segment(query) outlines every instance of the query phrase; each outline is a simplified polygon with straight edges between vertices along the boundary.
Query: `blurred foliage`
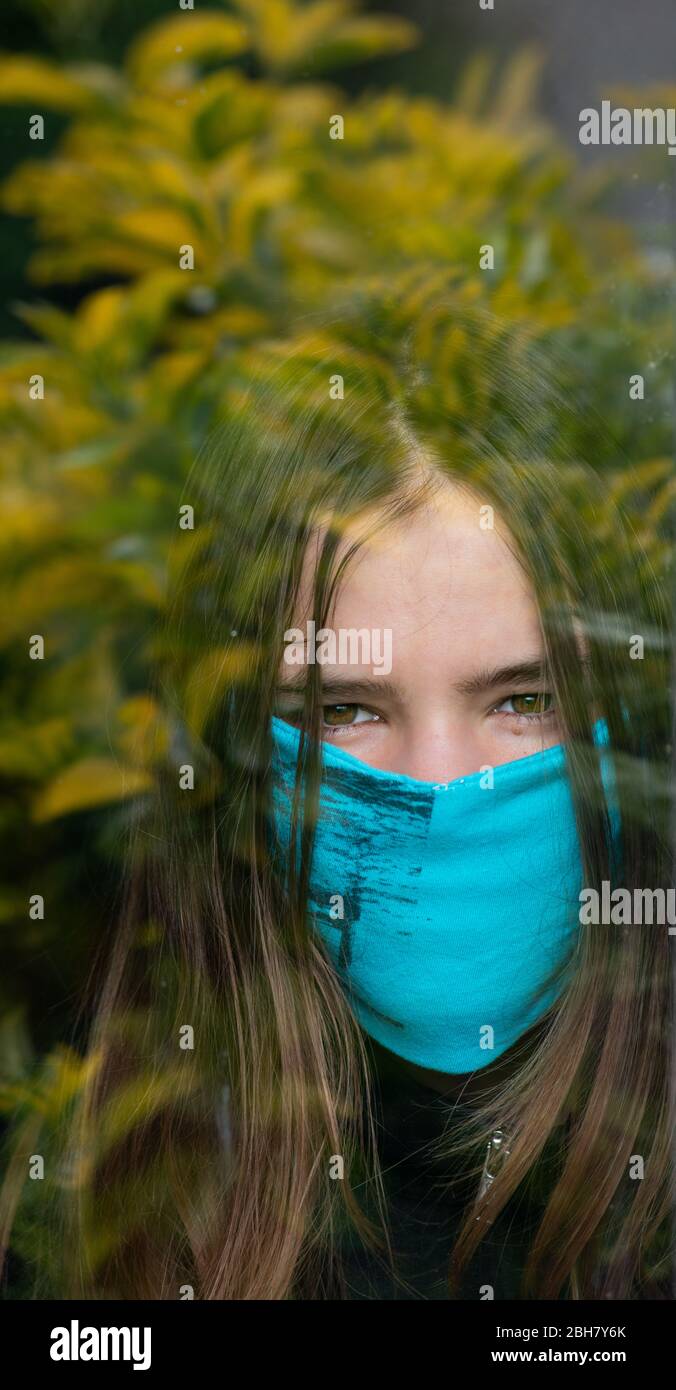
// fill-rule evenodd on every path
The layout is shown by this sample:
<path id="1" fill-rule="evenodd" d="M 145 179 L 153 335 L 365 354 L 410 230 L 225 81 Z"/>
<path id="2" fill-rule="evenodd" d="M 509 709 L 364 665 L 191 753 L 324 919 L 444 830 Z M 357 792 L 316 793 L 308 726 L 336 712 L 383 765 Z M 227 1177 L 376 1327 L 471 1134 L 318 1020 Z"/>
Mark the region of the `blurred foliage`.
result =
<path id="1" fill-rule="evenodd" d="M 28 266 L 36 298 L 13 307 L 33 337 L 0 343 L 1 497 L 0 564 L 6 600 L 0 621 L 3 678 L 0 708 L 0 770 L 5 786 L 0 831 L 8 879 L 1 891 L 3 1013 L 0 1108 L 50 1119 L 49 1076 L 78 1075 L 77 1057 L 57 1048 L 46 1068 L 39 1054 L 60 1036 L 110 905 L 114 862 L 165 760 L 178 757 L 189 736 L 148 692 L 160 651 L 156 634 L 166 598 L 168 542 L 177 534 L 179 497 L 188 470 L 209 429 L 239 405 L 248 381 L 296 348 L 355 379 L 385 372 L 366 330 L 376 325 L 383 343 L 411 324 L 444 370 L 449 403 L 458 409 L 458 380 L 472 384 L 472 343 L 438 338 L 434 305 L 451 291 L 463 307 L 484 304 L 528 341 L 556 332 L 603 411 L 608 439 L 584 410 L 567 444 L 573 457 L 586 455 L 608 470 L 608 489 L 644 506 L 646 540 L 658 565 L 669 563 L 664 521 L 673 492 L 669 434 L 671 337 L 664 266 L 641 256 L 628 231 L 604 212 L 605 174 L 582 171 L 535 115 L 538 57 L 525 50 L 497 80 L 492 63 L 478 54 L 447 105 L 395 90 L 349 98 L 323 76 L 342 65 L 408 49 L 417 38 L 411 24 L 386 15 L 360 14 L 349 0 L 238 0 L 230 6 L 174 13 L 138 32 L 120 67 L 0 54 L 0 100 L 27 110 L 24 156 L 1 190 L 4 211 L 32 219 L 37 247 Z M 186 692 L 187 721 L 200 728 L 204 688 L 219 670 L 218 655 L 207 651 Z M 28 114 L 66 121 L 61 139 L 47 159 L 28 135 Z M 79 0 L 29 0 L 56 29 L 89 12 Z M 49 301 L 49 286 L 81 285 L 80 301 L 71 313 Z M 627 379 L 636 370 L 646 375 L 646 402 L 630 403 Z M 479 247 L 495 247 L 495 271 L 479 269 Z M 44 636 L 45 661 L 28 658 L 31 635 Z M 39 892 L 46 899 L 44 919 L 29 916 L 29 898 Z M 31 399 L 30 380 L 44 376 L 44 399 Z M 330 138 L 334 116 L 344 117 L 345 139 Z M 184 246 L 194 247 L 194 270 L 179 266 Z"/>

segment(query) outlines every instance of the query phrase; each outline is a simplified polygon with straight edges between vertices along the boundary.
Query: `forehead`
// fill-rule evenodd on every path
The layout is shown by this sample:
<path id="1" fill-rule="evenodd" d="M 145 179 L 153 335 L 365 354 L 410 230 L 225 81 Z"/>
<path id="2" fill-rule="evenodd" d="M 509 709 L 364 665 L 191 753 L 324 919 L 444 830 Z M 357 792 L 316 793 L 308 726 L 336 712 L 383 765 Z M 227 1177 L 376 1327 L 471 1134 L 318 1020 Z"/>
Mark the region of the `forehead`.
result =
<path id="1" fill-rule="evenodd" d="M 516 553 L 515 543 L 498 517 L 487 514 L 486 501 L 452 485 L 446 485 L 417 510 L 394 520 L 373 509 L 345 527 L 338 552 L 338 560 L 355 542 L 360 546 L 341 575 L 335 606 L 327 621 L 334 627 L 390 627 L 399 656 L 410 650 L 420 659 L 428 648 L 430 657 L 458 663 L 474 655 L 511 658 L 526 644 L 536 651 L 541 642 L 536 596 Z M 299 600 L 299 620 L 310 615 L 313 579 L 321 533 L 306 551 Z"/>

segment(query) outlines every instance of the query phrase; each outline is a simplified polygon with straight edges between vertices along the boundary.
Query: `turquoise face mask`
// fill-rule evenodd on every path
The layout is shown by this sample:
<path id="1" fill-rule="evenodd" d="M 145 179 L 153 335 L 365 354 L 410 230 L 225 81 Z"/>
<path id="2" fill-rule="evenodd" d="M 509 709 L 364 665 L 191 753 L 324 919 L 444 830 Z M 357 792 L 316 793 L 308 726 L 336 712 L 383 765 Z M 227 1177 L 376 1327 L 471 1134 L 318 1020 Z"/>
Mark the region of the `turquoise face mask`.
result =
<path id="1" fill-rule="evenodd" d="M 461 1075 L 487 1066 L 524 1034 L 559 997 L 569 976 L 578 933 L 583 874 L 563 745 L 445 783 L 435 784 L 375 769 L 332 744 L 322 743 L 323 773 L 310 884 L 310 910 L 358 1021 L 383 1047 L 425 1068 Z M 273 718 L 272 818 L 273 850 L 283 865 L 290 841 L 290 816 L 300 732 L 279 718 Z M 595 727 L 595 742 L 607 743 L 607 729 L 601 720 Z"/>

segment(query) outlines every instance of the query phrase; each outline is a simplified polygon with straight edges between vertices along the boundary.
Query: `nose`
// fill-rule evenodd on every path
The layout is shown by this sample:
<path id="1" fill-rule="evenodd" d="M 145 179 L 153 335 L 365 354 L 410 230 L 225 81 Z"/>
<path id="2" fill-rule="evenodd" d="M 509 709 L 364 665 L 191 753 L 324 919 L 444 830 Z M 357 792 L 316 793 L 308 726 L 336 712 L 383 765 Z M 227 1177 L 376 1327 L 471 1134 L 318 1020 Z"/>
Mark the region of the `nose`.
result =
<path id="1" fill-rule="evenodd" d="M 448 718 L 430 725 L 422 722 L 409 729 L 406 737 L 397 748 L 391 770 L 418 780 L 430 782 L 447 782 L 478 771 L 487 764 L 486 750 L 482 748 L 480 739 L 468 723 Z"/>

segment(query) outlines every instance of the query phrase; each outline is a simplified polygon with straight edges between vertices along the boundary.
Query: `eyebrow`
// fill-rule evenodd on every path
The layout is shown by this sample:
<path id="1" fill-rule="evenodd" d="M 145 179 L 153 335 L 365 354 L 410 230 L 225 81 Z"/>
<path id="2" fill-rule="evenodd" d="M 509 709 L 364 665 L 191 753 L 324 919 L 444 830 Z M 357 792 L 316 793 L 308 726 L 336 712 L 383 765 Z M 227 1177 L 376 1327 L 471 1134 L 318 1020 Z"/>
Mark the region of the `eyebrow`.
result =
<path id="1" fill-rule="evenodd" d="M 377 678 L 353 678 L 348 675 L 334 675 L 321 682 L 321 695 L 325 701 L 332 696 L 339 697 L 348 695 L 358 698 L 368 698 L 378 694 L 394 701 L 401 700 L 402 693 L 399 687 L 391 681 Z M 300 672 L 298 676 L 278 686 L 276 691 L 280 694 L 303 694 L 307 681 Z"/>
<path id="2" fill-rule="evenodd" d="M 455 685 L 455 689 L 461 693 L 470 695 L 491 689 L 497 686 L 530 684 L 541 689 L 546 679 L 545 666 L 541 659 L 536 658 L 500 667 L 485 668 Z"/>
<path id="3" fill-rule="evenodd" d="M 454 684 L 454 689 L 465 695 L 475 695 L 498 687 L 526 685 L 541 691 L 546 681 L 545 666 L 541 659 L 537 658 L 500 667 L 481 669 L 469 677 Z M 355 700 L 377 695 L 396 701 L 402 699 L 402 691 L 394 682 L 377 678 L 351 677 L 347 674 L 330 674 L 322 683 L 321 694 L 324 700 L 349 695 Z M 278 686 L 278 693 L 303 693 L 306 683 L 305 675 L 300 670 L 297 676 Z"/>

